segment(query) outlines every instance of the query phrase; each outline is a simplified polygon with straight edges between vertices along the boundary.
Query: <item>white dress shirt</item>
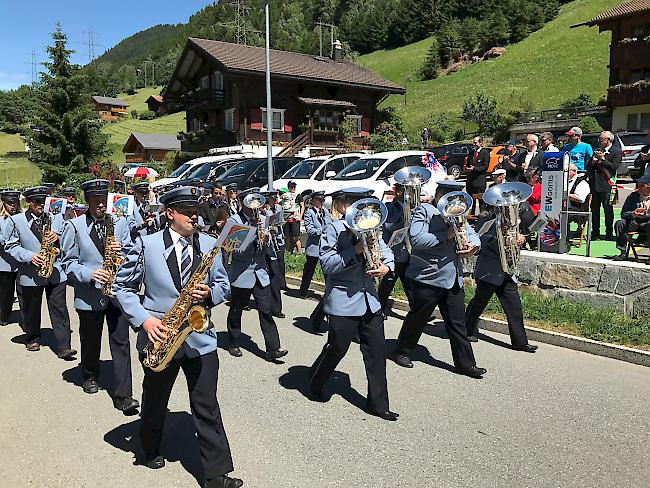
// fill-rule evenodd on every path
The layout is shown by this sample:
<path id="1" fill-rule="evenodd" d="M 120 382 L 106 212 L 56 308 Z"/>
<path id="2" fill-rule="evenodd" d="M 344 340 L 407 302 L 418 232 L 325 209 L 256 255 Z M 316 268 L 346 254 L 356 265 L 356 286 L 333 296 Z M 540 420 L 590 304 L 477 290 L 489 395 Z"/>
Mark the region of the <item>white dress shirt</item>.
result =
<path id="1" fill-rule="evenodd" d="M 590 193 L 590 189 L 589 185 L 587 181 L 583 179 L 573 190 L 573 194 L 580 200 L 580 203 L 584 203 Z M 578 176 L 577 175 L 572 179 L 568 181 L 568 188 L 570 192 Z M 569 207 L 575 205 L 575 202 L 569 201 Z"/>
<path id="2" fill-rule="evenodd" d="M 176 232 L 170 227 L 169 230 L 175 250 L 177 261 L 179 271 L 182 272 L 182 255 L 184 246 L 181 244 L 180 239 L 184 236 L 182 236 Z M 190 237 L 186 238 L 189 242 L 188 249 L 190 260 L 193 261 L 193 252 L 194 250 L 192 245 L 193 239 L 191 235 Z"/>

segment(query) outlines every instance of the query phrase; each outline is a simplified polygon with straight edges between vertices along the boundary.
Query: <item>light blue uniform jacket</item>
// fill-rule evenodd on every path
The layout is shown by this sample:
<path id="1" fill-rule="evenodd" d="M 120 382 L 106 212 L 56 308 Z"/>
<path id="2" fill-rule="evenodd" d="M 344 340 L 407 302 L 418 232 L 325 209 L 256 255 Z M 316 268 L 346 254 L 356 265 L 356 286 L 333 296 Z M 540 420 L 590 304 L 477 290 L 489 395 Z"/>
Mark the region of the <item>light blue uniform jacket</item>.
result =
<path id="1" fill-rule="evenodd" d="M 463 276 L 462 263 L 457 254 L 455 240 L 447 238 L 448 225 L 443 219 L 436 207 L 430 204 L 422 204 L 415 209 L 412 215 L 412 222 L 409 228 L 409 236 L 412 246 L 412 253 L 406 272 L 407 278 L 428 285 L 451 290 L 456 282 L 463 287 Z M 480 248 L 481 242 L 476 233 L 469 224 L 465 223 L 470 243 Z"/>
<path id="2" fill-rule="evenodd" d="M 324 227 L 320 242 L 320 264 L 323 271 L 327 276 L 324 303 L 324 310 L 326 314 L 338 316 L 358 317 L 364 315 L 369 311 L 375 313 L 381 309 L 373 277 L 368 276 L 365 272 L 363 259 L 357 255 L 352 242 L 353 234 L 342 220 L 337 220 Z M 394 268 L 393 253 L 380 238 L 379 240 L 383 256 L 383 262 L 392 272 Z"/>
<path id="3" fill-rule="evenodd" d="M 398 201 L 387 202 L 386 206 L 388 210 L 388 216 L 383 228 L 382 238 L 387 245 L 395 231 L 403 228 L 405 226 L 403 204 Z M 401 243 L 394 245 L 391 249 L 394 255 L 395 262 L 402 263 L 406 263 L 409 259 L 409 254 L 406 248 L 406 240 L 409 236 L 405 236 L 405 238 Z"/>
<path id="4" fill-rule="evenodd" d="M 327 210 L 323 209 L 324 213 L 323 221 L 323 225 L 318 218 L 316 209 L 311 208 L 304 212 L 304 223 L 307 235 L 306 248 L 306 256 L 315 257 L 319 257 L 319 248 L 321 236 L 324 227 L 332 222 L 331 214 Z"/>
<path id="5" fill-rule="evenodd" d="M 0 272 L 16 272 L 18 269 L 19 263 L 5 251 L 5 241 L 11 233 L 13 228 L 13 224 L 8 217 L 0 217 Z"/>
<path id="6" fill-rule="evenodd" d="M 233 287 L 252 289 L 258 279 L 262 287 L 268 286 L 270 282 L 267 257 L 273 252 L 270 245 L 259 249 L 257 237 L 256 236 L 244 251 L 232 253 L 232 260 L 228 272 L 230 282 Z M 228 220 L 240 225 L 251 225 L 245 217 L 239 213 L 231 216 Z"/>
<path id="7" fill-rule="evenodd" d="M 31 261 L 34 254 L 38 253 L 41 247 L 41 243 L 31 230 L 31 229 L 24 212 L 10 217 L 9 225 L 11 229 L 9 234 L 5 241 L 5 248 L 8 254 L 12 257 L 19 263 L 18 276 L 18 281 L 21 286 L 26 286 L 30 287 L 39 286 L 44 286 L 49 283 L 56 284 L 66 282 L 67 278 L 61 267 L 61 254 L 58 255 L 55 262 L 53 272 L 49 279 L 40 278 L 37 274 L 37 268 Z M 60 238 L 64 221 L 63 215 L 59 214 L 52 219 L 51 228 Z"/>
<path id="8" fill-rule="evenodd" d="M 68 283 L 74 287 L 74 303 L 75 309 L 85 311 L 101 311 L 106 309 L 110 299 L 101 293 L 101 286 L 91 279 L 91 274 L 96 270 L 102 268 L 104 259 L 99 242 L 95 242 L 91 237 L 91 227 L 87 215 L 82 215 L 65 222 L 61 242 L 62 259 L 61 264 L 64 271 L 68 277 Z M 124 245 L 122 255 L 128 249 L 129 231 L 125 216 L 115 220 L 114 234 L 117 241 Z"/>
<path id="9" fill-rule="evenodd" d="M 134 330 L 138 331 L 137 348 L 142 352 L 148 341 L 147 332 L 141 327 L 145 320 L 151 316 L 162 318 L 172 307 L 180 295 L 181 287 L 181 279 L 175 250 L 169 230 L 165 229 L 151 235 L 137 238 L 119 269 L 113 285 L 113 289 L 117 302 Z M 210 301 L 207 305 L 211 307 L 219 304 L 226 300 L 230 290 L 228 278 L 223 265 L 221 252 L 214 261 L 205 281 L 211 289 Z M 217 337 L 212 323 L 210 327 L 205 333 L 191 333 L 176 355 L 184 354 L 188 357 L 196 357 L 215 351 L 217 347 Z M 193 269 L 197 268 L 203 256 L 212 249 L 216 240 L 204 234 L 194 234 L 193 243 L 194 248 Z M 139 293 L 143 285 L 144 293 L 142 303 Z"/>

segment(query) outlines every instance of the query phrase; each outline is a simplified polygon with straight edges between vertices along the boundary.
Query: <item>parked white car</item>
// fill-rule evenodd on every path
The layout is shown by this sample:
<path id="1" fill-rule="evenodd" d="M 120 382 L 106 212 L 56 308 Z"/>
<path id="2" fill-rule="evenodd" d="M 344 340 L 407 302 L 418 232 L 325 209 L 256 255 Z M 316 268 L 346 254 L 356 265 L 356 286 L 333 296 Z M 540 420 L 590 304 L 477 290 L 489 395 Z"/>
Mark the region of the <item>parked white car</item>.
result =
<path id="1" fill-rule="evenodd" d="M 187 178 L 196 171 L 203 165 L 210 163 L 221 161 L 227 161 L 237 159 L 245 159 L 255 156 L 251 153 L 244 153 L 242 154 L 228 154 L 208 156 L 197 158 L 184 163 L 167 177 L 154 181 L 151 185 L 152 188 L 173 183 Z"/>
<path id="2" fill-rule="evenodd" d="M 293 166 L 278 179 L 273 182 L 274 189 L 286 187 L 290 181 L 296 182 L 296 190 L 298 194 L 321 190 L 323 180 L 333 177 L 347 166 L 365 155 L 364 153 L 346 153 L 342 154 L 325 156 L 317 156 L 306 159 Z M 266 190 L 267 184 L 261 189 Z"/>
<path id="3" fill-rule="evenodd" d="M 393 176 L 400 169 L 410 166 L 422 166 L 426 151 L 390 151 L 364 156 L 346 167 L 336 175 L 330 179 L 320 182 L 319 190 L 324 190 L 328 193 L 344 188 L 359 187 L 374 189 L 374 196 L 382 200 L 384 192 L 392 190 L 395 182 Z"/>

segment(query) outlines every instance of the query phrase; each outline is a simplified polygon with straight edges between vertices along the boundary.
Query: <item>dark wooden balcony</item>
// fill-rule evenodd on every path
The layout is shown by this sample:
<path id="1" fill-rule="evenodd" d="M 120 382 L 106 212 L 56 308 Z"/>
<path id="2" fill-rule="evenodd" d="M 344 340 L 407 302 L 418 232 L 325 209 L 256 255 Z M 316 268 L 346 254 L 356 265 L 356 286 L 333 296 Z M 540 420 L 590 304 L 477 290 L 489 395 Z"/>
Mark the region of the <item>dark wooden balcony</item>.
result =
<path id="1" fill-rule="evenodd" d="M 631 41 L 633 42 L 620 43 L 612 48 L 611 53 L 610 66 L 613 68 L 623 68 L 627 70 L 636 67 L 650 67 L 650 43 L 643 40 Z"/>
<path id="2" fill-rule="evenodd" d="M 642 85 L 617 86 L 608 88 L 608 105 L 611 107 L 616 107 L 647 104 L 650 104 L 650 82 Z"/>
<path id="3" fill-rule="evenodd" d="M 225 97 L 224 90 L 220 89 L 201 89 L 184 95 L 180 98 L 186 109 L 200 105 L 209 104 L 216 107 L 223 106 Z"/>

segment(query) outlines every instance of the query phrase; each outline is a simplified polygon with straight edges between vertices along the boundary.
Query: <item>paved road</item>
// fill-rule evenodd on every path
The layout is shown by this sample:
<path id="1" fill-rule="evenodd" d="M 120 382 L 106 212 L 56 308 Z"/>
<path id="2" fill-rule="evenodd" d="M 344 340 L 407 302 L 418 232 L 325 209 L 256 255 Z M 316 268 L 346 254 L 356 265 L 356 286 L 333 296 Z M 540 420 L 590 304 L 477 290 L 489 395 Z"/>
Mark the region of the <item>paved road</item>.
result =
<path id="1" fill-rule="evenodd" d="M 440 327 L 428 327 L 415 356 L 415 368 L 407 371 L 389 362 L 388 375 L 392 409 L 402 414 L 398 423 L 387 423 L 362 412 L 366 386 L 360 352 L 353 346 L 327 390 L 333 395 L 327 404 L 311 402 L 304 396 L 306 371 L 326 339 L 303 330 L 304 320 L 316 302 L 285 298 L 285 312 L 299 321 L 286 319 L 279 322 L 283 344 L 290 352 L 284 365 L 268 364 L 252 352 L 263 340 L 253 312 L 245 312 L 244 330 L 252 338 L 241 360 L 221 352 L 219 398 L 236 465 L 236 475 L 244 479 L 248 488 L 383 487 L 642 487 L 650 477 L 650 369 L 546 345 L 534 355 L 515 352 L 502 347 L 507 337 L 495 333 L 474 348 L 480 365 L 490 370 L 483 380 L 473 380 L 449 372 L 450 351 Z M 124 417 L 114 409 L 106 392 L 86 396 L 78 385 L 80 375 L 75 363 L 61 362 L 46 347 L 38 353 L 28 353 L 20 343 L 17 324 L 0 329 L 3 376 L 0 389 L 0 487 L 111 487 L 196 487 L 201 479 L 197 442 L 193 434 L 184 379 L 180 376 L 172 396 L 163 451 L 169 460 L 166 469 L 155 471 L 132 465 L 138 417 Z M 385 328 L 390 348 L 402 321 L 392 317 Z M 140 397 L 141 367 L 134 363 L 135 395 Z M 108 362 L 104 362 L 102 382 L 110 383 Z M 223 330 L 225 307 L 221 306 L 216 314 Z M 72 317 L 74 330 L 79 330 L 76 316 Z M 107 346 L 102 358 L 109 359 Z"/>

